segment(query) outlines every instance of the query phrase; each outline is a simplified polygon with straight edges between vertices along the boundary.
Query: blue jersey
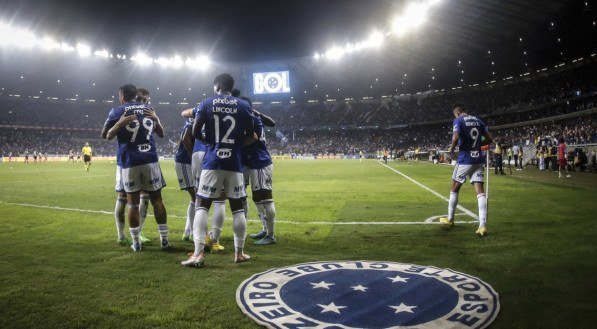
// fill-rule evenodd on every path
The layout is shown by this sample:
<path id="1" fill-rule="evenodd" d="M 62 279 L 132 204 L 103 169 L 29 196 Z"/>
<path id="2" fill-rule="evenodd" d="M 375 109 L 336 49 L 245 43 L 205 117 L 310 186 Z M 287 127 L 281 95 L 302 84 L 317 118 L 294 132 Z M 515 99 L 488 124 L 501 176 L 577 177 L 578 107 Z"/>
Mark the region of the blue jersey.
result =
<path id="1" fill-rule="evenodd" d="M 206 150 L 206 148 L 204 142 L 198 139 L 194 139 L 193 153 L 198 152 L 205 152 Z M 192 112 L 193 118 L 190 118 L 189 121 L 192 129 L 194 118 L 195 117 L 199 109 L 199 106 L 195 107 Z M 202 134 L 204 131 L 205 130 L 202 130 Z"/>
<path id="2" fill-rule="evenodd" d="M 246 165 L 251 169 L 261 169 L 272 164 L 272 160 L 266 146 L 266 142 L 263 122 L 259 116 L 255 115 L 253 117 L 254 129 L 257 136 L 258 140 L 249 146 L 245 147 L 244 152 L 246 155 Z"/>
<path id="3" fill-rule="evenodd" d="M 191 120 L 187 120 L 183 128 L 180 136 L 180 140 L 177 151 L 175 155 L 175 163 L 191 164 L 192 160 L 191 159 L 191 155 L 189 154 L 184 146 L 183 140 L 186 133 L 189 129 L 192 129 L 192 122 Z"/>
<path id="4" fill-rule="evenodd" d="M 200 103 L 197 110 L 195 119 L 205 123 L 205 139 L 206 153 L 203 161 L 202 168 L 209 170 L 222 170 L 238 172 L 242 172 L 242 164 L 241 160 L 242 156 L 243 142 L 245 138 L 246 132 L 253 132 L 253 126 L 252 111 L 248 103 L 242 99 L 227 95 L 219 95 L 206 99 Z"/>
<path id="5" fill-rule="evenodd" d="M 481 120 L 476 117 L 468 115 L 462 115 L 455 119 L 453 123 L 453 132 L 459 134 L 458 146 L 459 146 L 458 164 L 477 164 L 484 163 L 485 152 L 481 150 L 481 143 L 482 137 L 488 130 L 485 124 Z"/>
<path id="6" fill-rule="evenodd" d="M 117 158 L 117 163 L 123 168 L 127 168 L 150 163 L 158 162 L 157 152 L 154 137 L 153 139 L 154 125 L 153 120 L 144 116 L 143 110 L 150 108 L 145 104 L 134 102 L 128 102 L 112 109 L 104 125 L 106 129 L 111 129 L 123 114 L 130 115 L 136 115 L 136 119 L 132 121 L 126 126 L 120 129 L 116 135 L 118 143 Z"/>

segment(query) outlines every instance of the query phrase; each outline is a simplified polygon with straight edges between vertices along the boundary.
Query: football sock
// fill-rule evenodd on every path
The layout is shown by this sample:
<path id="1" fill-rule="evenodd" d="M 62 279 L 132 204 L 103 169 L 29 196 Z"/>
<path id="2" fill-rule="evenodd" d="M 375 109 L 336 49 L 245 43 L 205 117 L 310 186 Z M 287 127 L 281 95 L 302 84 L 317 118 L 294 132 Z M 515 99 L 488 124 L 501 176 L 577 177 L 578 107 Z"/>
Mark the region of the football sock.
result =
<path id="1" fill-rule="evenodd" d="M 479 212 L 479 226 L 482 227 L 486 225 L 487 217 L 487 201 L 485 193 L 481 193 L 477 195 L 477 196 Z"/>
<path id="2" fill-rule="evenodd" d="M 193 228 L 193 221 L 195 214 L 195 203 L 192 201 L 190 201 L 188 206 L 186 222 L 184 232 L 184 236 L 188 236 L 190 235 Z"/>
<path id="3" fill-rule="evenodd" d="M 135 227 L 133 228 L 129 228 L 130 234 L 132 238 L 133 242 L 133 244 L 140 244 L 139 233 L 140 235 L 140 229 L 139 227 Z"/>
<path id="4" fill-rule="evenodd" d="M 158 231 L 160 235 L 160 239 L 161 241 L 165 241 L 168 240 L 168 225 L 166 224 L 158 224 L 157 227 L 158 227 Z"/>
<path id="5" fill-rule="evenodd" d="M 202 207 L 196 208 L 195 217 L 193 223 L 193 238 L 195 246 L 194 256 L 199 256 L 202 250 L 204 249 L 208 222 L 208 209 Z"/>
<path id="6" fill-rule="evenodd" d="M 273 238 L 274 236 L 274 232 L 275 218 L 276 212 L 275 208 L 274 203 L 273 201 L 267 201 L 269 202 L 264 202 L 263 205 L 265 209 L 265 222 L 267 234 L 268 236 Z"/>
<path id="7" fill-rule="evenodd" d="M 115 210 L 114 209 L 115 222 L 119 241 L 120 240 L 126 239 L 124 231 L 125 221 L 125 217 L 124 213 L 127 200 L 126 198 L 118 197 L 116 201 Z"/>
<path id="8" fill-rule="evenodd" d="M 214 241 L 219 243 L 219 238 L 221 234 L 225 217 L 225 201 L 214 201 L 213 204 L 212 230 L 211 236 Z"/>
<path id="9" fill-rule="evenodd" d="M 455 212 L 458 202 L 458 193 L 456 192 L 450 192 L 450 195 L 448 207 L 448 219 L 453 221 Z"/>
<path id="10" fill-rule="evenodd" d="M 267 231 L 266 220 L 266 211 L 263 202 L 255 202 L 256 207 L 258 212 L 258 215 L 261 221 L 262 225 L 262 229 L 263 231 Z"/>
<path id="11" fill-rule="evenodd" d="M 246 234 L 246 219 L 244 214 L 244 210 L 239 210 L 233 213 L 233 221 L 234 243 L 236 252 L 242 252 L 244 246 Z"/>
<path id="12" fill-rule="evenodd" d="M 147 211 L 149 200 L 149 196 L 144 194 L 140 196 L 140 207 L 139 209 L 140 231 L 142 231 L 144 226 L 146 217 L 147 215 Z"/>

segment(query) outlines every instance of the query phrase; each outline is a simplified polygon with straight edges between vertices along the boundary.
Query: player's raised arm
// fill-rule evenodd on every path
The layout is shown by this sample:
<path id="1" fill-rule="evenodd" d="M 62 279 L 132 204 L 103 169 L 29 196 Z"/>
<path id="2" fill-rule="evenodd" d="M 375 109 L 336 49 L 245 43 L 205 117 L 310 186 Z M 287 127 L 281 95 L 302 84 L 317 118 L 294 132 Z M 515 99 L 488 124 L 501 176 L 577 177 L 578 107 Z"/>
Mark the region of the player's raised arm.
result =
<path id="1" fill-rule="evenodd" d="M 108 131 L 106 135 L 106 139 L 111 140 L 115 137 L 120 129 L 127 125 L 132 121 L 136 119 L 136 115 L 134 114 L 126 115 L 125 111 L 122 116 L 119 119 Z"/>
<path id="2" fill-rule="evenodd" d="M 188 109 L 184 110 L 181 112 L 181 116 L 185 117 L 186 118 L 193 118 L 193 108 Z"/>
<path id="3" fill-rule="evenodd" d="M 257 111 L 258 110 L 253 110 L 254 114 L 260 117 L 260 118 L 265 126 L 271 127 L 275 127 L 275 121 L 270 117 L 262 113 Z"/>
<path id="4" fill-rule="evenodd" d="M 158 116 L 153 108 L 148 108 L 150 109 L 144 109 L 144 113 L 145 117 L 152 119 L 154 123 L 154 130 L 157 135 L 161 138 L 163 138 L 165 134 L 164 133 L 164 129 Z"/>

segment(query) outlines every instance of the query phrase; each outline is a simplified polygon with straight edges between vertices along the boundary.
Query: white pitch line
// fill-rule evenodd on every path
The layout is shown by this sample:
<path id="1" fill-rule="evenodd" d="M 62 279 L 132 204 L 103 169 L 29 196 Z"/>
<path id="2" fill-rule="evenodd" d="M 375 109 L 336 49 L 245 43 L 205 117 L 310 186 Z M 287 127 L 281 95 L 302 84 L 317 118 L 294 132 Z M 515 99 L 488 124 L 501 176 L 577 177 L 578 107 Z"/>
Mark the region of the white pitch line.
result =
<path id="1" fill-rule="evenodd" d="M 114 175 L 85 175 L 87 176 L 68 177 L 64 178 L 48 179 L 44 179 L 44 181 L 58 181 L 74 179 L 94 178 L 99 177 L 103 177 L 112 176 Z M 35 178 L 32 180 L 9 181 L 0 181 L 0 184 L 9 183 L 29 183 L 36 182 Z"/>
<path id="2" fill-rule="evenodd" d="M 424 185 L 415 180 L 394 168 L 380 162 L 377 162 L 381 165 L 391 170 L 407 179 L 413 183 L 424 189 L 443 200 L 449 203 L 449 199 L 435 191 Z M 456 207 L 471 217 L 477 220 L 479 219 L 477 215 L 471 211 L 459 205 Z"/>
<path id="3" fill-rule="evenodd" d="M 276 223 L 295 225 L 428 225 L 441 224 L 437 222 L 418 221 L 388 222 L 379 221 L 377 222 L 354 222 L 356 221 L 348 222 L 320 221 L 308 221 L 306 222 L 302 221 L 280 220 L 276 219 Z M 25 207 L 56 210 L 63 211 L 109 215 L 114 216 L 114 211 L 94 210 L 74 208 L 56 206 L 40 205 L 25 203 L 20 203 L 0 201 L 0 204 L 4 204 Z M 186 216 L 168 215 L 171 218 L 179 218 L 186 219 Z M 260 220 L 253 220 L 249 219 L 248 222 L 262 223 Z M 471 222 L 459 221 L 458 223 L 469 223 Z M 150 213 L 148 216 L 152 216 Z M 230 220 L 232 218 L 226 218 Z"/>

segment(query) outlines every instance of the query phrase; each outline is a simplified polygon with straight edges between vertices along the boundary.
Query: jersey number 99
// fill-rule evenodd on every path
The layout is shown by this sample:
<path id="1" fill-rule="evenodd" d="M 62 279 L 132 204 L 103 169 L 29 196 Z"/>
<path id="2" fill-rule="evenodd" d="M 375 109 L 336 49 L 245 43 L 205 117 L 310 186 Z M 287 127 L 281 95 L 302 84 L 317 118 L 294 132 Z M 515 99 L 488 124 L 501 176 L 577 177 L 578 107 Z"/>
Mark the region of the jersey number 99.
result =
<path id="1" fill-rule="evenodd" d="M 134 142 L 137 136 L 139 130 L 141 126 L 140 121 L 136 119 L 132 121 L 125 127 L 128 131 L 132 132 L 131 141 L 132 142 Z M 148 118 L 143 118 L 141 121 L 146 131 L 147 131 L 146 140 L 149 140 L 153 131 L 153 127 L 154 125 L 153 120 L 152 120 Z"/>

